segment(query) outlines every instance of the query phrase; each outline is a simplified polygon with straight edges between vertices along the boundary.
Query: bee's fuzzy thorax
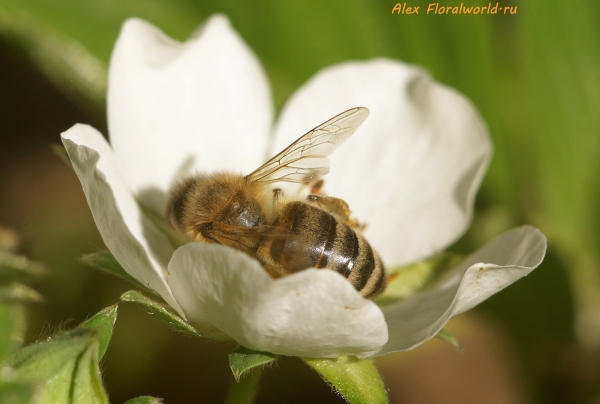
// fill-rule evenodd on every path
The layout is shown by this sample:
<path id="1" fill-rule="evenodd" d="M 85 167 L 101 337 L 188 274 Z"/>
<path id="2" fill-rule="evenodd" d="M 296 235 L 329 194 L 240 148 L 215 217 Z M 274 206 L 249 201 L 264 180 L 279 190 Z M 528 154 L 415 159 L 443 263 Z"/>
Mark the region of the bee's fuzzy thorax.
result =
<path id="1" fill-rule="evenodd" d="M 237 210 L 244 206 L 258 204 L 266 219 L 270 219 L 273 211 L 272 206 L 272 200 L 266 187 L 250 183 L 240 173 L 226 172 L 217 172 L 208 174 L 201 174 L 190 177 L 178 183 L 172 188 L 166 210 L 166 216 L 171 225 L 183 233 L 191 240 L 198 240 L 197 226 L 204 223 L 221 222 L 227 223 L 233 219 Z"/>

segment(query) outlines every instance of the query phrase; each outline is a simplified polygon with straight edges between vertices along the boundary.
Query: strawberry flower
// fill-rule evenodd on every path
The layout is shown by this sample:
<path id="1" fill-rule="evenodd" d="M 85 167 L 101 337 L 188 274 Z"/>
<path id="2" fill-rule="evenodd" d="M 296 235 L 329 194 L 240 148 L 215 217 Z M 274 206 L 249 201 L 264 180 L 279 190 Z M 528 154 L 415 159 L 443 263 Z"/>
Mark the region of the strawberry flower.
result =
<path id="1" fill-rule="evenodd" d="M 360 222 L 368 224 L 364 234 L 389 269 L 430 258 L 459 238 L 471 221 L 474 197 L 493 152 L 484 122 L 472 104 L 460 93 L 436 82 L 421 68 L 388 59 L 341 63 L 320 71 L 291 97 L 275 124 L 271 93 L 267 77 L 255 55 L 221 15 L 212 16 L 186 43 L 176 42 L 148 23 L 134 18 L 125 23 L 115 46 L 109 68 L 108 115 L 110 144 L 94 127 L 78 124 L 61 135 L 106 246 L 130 275 L 159 294 L 178 314 L 196 327 L 214 327 L 250 349 L 278 354 L 309 357 L 336 357 L 351 354 L 364 359 L 411 348 L 434 336 L 451 317 L 469 309 L 533 270 L 543 259 L 547 240 L 536 228 L 524 226 L 502 234 L 457 266 L 437 287 L 382 307 L 362 297 L 344 277 L 331 270 L 308 269 L 280 279 L 272 279 L 255 259 L 239 251 L 217 244 L 189 243 L 176 248 L 141 206 L 163 212 L 170 186 L 187 174 L 200 171 L 233 170 L 248 174 L 308 130 L 349 108 L 363 105 L 371 110 L 370 118 L 330 157 L 331 168 L 322 191 L 346 201 Z"/>

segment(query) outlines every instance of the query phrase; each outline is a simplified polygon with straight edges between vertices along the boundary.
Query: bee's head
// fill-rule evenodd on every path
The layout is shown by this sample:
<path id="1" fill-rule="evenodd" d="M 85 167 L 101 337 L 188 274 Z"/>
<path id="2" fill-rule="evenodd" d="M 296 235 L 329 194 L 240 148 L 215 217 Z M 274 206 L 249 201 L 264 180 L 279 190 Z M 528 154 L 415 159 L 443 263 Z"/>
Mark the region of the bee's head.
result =
<path id="1" fill-rule="evenodd" d="M 218 222 L 240 227 L 251 227 L 264 222 L 264 215 L 251 187 L 241 175 L 229 173 L 216 173 L 192 177 L 176 185 L 171 192 L 166 211 L 167 220 L 176 228 L 192 240 L 197 240 L 203 228 L 212 223 Z"/>

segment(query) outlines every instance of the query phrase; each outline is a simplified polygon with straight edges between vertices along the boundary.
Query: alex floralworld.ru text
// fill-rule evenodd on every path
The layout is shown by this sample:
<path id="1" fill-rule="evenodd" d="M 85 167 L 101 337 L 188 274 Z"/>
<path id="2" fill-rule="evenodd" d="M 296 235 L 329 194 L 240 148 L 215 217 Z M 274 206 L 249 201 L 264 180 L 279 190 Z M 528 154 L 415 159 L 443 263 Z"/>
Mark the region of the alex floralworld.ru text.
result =
<path id="1" fill-rule="evenodd" d="M 509 6 L 501 7 L 498 2 L 493 5 L 489 2 L 487 6 L 466 6 L 462 3 L 456 6 L 442 6 L 438 3 L 430 3 L 427 7 L 426 14 L 500 14 L 516 14 L 517 10 L 517 6 Z M 396 3 L 392 10 L 392 14 L 419 14 L 420 6 L 408 6 L 407 3 Z"/>

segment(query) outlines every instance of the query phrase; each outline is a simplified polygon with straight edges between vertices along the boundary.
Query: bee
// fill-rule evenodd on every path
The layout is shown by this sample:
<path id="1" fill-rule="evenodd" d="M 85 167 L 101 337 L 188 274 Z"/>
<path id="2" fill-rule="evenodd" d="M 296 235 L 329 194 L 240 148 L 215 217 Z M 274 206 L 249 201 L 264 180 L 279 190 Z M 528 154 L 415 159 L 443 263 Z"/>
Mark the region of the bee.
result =
<path id="1" fill-rule="evenodd" d="M 371 298 L 381 293 L 386 287 L 385 269 L 378 254 L 365 239 L 357 222 L 350 218 L 350 209 L 344 200 L 319 194 L 319 185 L 322 177 L 329 172 L 329 161 L 327 156 L 352 135 L 369 114 L 368 108 L 359 107 L 345 111 L 311 130 L 250 174 L 245 176 L 236 173 L 220 172 L 195 175 L 175 185 L 171 191 L 166 208 L 166 220 L 190 241 L 222 244 L 242 251 L 257 259 L 271 276 L 277 278 L 313 267 L 334 270 L 346 277 L 364 297 Z M 313 184 L 312 193 L 304 199 L 286 197 L 280 189 L 272 189 L 269 185 L 278 182 Z"/>

